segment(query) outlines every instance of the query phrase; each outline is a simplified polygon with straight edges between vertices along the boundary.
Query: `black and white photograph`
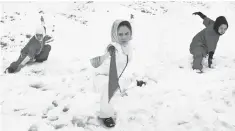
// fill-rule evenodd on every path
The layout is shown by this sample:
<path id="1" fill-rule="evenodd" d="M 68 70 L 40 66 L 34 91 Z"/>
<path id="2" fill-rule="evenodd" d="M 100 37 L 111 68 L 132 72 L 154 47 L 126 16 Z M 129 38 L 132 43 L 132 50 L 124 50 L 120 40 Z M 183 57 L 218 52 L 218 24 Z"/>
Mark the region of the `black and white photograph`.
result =
<path id="1" fill-rule="evenodd" d="M 0 112 L 0 131 L 104 131 L 108 130 L 117 131 L 235 131 L 235 41 L 234 37 L 235 31 L 235 1 L 120 1 L 115 1 L 0 1 Z"/>

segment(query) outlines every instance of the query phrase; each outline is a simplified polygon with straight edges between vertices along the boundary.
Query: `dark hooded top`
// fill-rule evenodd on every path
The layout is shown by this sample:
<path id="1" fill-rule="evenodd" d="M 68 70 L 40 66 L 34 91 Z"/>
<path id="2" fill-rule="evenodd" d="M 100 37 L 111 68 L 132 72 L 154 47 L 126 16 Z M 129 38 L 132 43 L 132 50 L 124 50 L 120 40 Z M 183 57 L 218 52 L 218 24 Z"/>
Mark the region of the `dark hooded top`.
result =
<path id="1" fill-rule="evenodd" d="M 198 47 L 202 47 L 203 51 L 203 53 L 207 53 L 212 51 L 215 52 L 220 35 L 221 36 L 218 32 L 218 28 L 219 28 L 221 24 L 226 24 L 228 27 L 228 24 L 226 18 L 223 16 L 221 16 L 217 18 L 216 21 L 214 21 L 207 17 L 204 18 L 203 23 L 204 24 L 206 28 L 205 28 L 201 31 L 195 35 L 190 45 L 190 52 L 193 52 L 194 49 Z"/>

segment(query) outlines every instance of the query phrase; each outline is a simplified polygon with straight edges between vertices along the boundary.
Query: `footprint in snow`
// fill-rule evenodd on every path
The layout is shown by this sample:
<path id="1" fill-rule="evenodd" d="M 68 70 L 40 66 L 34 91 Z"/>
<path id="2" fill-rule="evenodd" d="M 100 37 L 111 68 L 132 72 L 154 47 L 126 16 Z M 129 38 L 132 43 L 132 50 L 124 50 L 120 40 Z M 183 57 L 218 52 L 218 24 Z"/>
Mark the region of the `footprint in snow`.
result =
<path id="1" fill-rule="evenodd" d="M 21 116 L 36 116 L 36 114 L 32 113 L 22 113 Z"/>
<path id="2" fill-rule="evenodd" d="M 226 112 L 222 109 L 214 108 L 213 110 L 217 113 L 224 113 Z"/>
<path id="3" fill-rule="evenodd" d="M 53 106 L 56 107 L 58 106 L 58 103 L 55 99 L 52 103 Z"/>
<path id="4" fill-rule="evenodd" d="M 40 89 L 43 91 L 46 91 L 48 89 L 42 89 L 42 88 L 46 85 L 44 83 L 40 82 L 39 83 L 35 83 L 28 85 L 31 87 L 36 89 Z"/>
<path id="5" fill-rule="evenodd" d="M 67 107 L 66 105 L 63 109 L 63 112 L 67 112 L 69 109 L 68 105 Z"/>
<path id="6" fill-rule="evenodd" d="M 57 116 L 51 116 L 47 118 L 49 119 L 47 120 L 52 121 L 56 121 L 60 118 Z"/>
<path id="7" fill-rule="evenodd" d="M 219 56 L 223 59 L 227 59 L 227 57 L 225 56 Z"/>
<path id="8" fill-rule="evenodd" d="M 235 88 L 232 92 L 232 96 L 235 97 Z"/>
<path id="9" fill-rule="evenodd" d="M 16 112 L 21 111 L 26 109 L 27 108 L 23 108 L 21 109 L 15 109 L 12 111 Z"/>
<path id="10" fill-rule="evenodd" d="M 224 127 L 228 129 L 234 130 L 234 126 L 233 126 L 228 123 L 224 121 L 219 120 L 220 124 Z"/>
<path id="11" fill-rule="evenodd" d="M 71 121 L 71 122 L 74 126 L 81 127 L 85 127 L 85 123 L 86 123 L 84 120 L 84 118 L 79 118 L 75 116 L 74 116 Z M 88 118 L 88 120 L 89 120 L 89 119 Z"/>
<path id="12" fill-rule="evenodd" d="M 66 124 L 56 124 L 52 125 L 54 128 L 55 129 L 60 129 L 68 125 Z"/>
<path id="13" fill-rule="evenodd" d="M 38 126 L 34 124 L 33 125 L 32 124 L 28 130 L 29 131 L 38 131 Z"/>

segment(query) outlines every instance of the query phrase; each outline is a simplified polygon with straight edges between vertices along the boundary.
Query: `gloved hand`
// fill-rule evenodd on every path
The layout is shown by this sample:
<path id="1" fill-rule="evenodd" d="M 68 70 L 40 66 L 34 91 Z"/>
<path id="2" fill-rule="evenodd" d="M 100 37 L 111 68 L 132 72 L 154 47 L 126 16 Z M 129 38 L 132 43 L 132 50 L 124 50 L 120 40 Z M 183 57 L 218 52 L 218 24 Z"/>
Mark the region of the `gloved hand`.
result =
<path id="1" fill-rule="evenodd" d="M 212 50 L 210 53 L 209 51 L 208 63 L 208 67 L 211 68 L 212 62 L 213 57 L 214 53 Z"/>
<path id="2" fill-rule="evenodd" d="M 121 95 L 122 97 L 127 96 L 128 96 L 127 91 L 127 89 L 123 89 L 125 90 L 122 90 Z"/>
<path id="3" fill-rule="evenodd" d="M 116 50 L 114 46 L 113 45 L 109 45 L 107 48 L 109 53 L 110 53 L 111 56 L 115 50 Z"/>
<path id="4" fill-rule="evenodd" d="M 194 12 L 193 15 L 198 15 L 203 19 L 207 16 L 200 12 Z"/>
<path id="5" fill-rule="evenodd" d="M 147 83 L 141 80 L 136 80 L 137 82 L 137 86 L 138 86 L 142 87 L 144 83 L 145 86 L 146 84 Z"/>
<path id="6" fill-rule="evenodd" d="M 211 68 L 212 63 L 212 59 L 208 59 L 208 67 Z"/>
<path id="7" fill-rule="evenodd" d="M 50 35 L 45 35 L 44 37 L 45 43 L 48 43 L 54 41 L 53 37 L 49 36 Z"/>

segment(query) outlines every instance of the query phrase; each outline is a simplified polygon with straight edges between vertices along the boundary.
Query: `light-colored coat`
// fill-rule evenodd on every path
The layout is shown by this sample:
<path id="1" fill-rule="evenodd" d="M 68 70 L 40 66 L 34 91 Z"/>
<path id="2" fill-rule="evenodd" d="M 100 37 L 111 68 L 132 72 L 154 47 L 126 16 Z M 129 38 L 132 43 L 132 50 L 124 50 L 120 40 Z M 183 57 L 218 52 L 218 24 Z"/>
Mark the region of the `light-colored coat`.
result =
<path id="1" fill-rule="evenodd" d="M 114 110 L 109 102 L 108 94 L 109 90 L 108 86 L 109 78 L 109 73 L 111 57 L 109 56 L 104 58 L 106 59 L 101 64 L 100 63 L 98 68 L 94 68 L 94 74 L 93 78 L 94 86 L 95 90 L 101 93 L 100 106 L 100 113 L 99 117 L 102 118 L 106 118 L 113 117 L 115 113 L 114 114 Z M 128 67 L 132 60 L 132 48 L 130 43 L 128 43 L 126 47 L 122 46 L 118 43 L 117 34 L 117 28 L 121 21 L 118 20 L 114 22 L 112 27 L 111 34 L 112 42 L 109 44 L 114 46 L 116 50 L 116 59 L 117 75 L 120 76 L 125 67 L 127 63 L 127 55 L 128 57 L 128 64 L 125 70 L 119 80 L 119 84 L 121 89 L 123 90 L 123 88 L 127 88 L 127 86 L 131 84 L 128 78 L 130 74 Z M 106 47 L 104 54 L 106 54 L 108 52 Z"/>

